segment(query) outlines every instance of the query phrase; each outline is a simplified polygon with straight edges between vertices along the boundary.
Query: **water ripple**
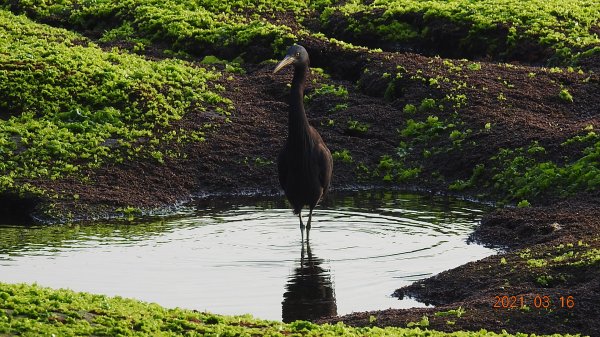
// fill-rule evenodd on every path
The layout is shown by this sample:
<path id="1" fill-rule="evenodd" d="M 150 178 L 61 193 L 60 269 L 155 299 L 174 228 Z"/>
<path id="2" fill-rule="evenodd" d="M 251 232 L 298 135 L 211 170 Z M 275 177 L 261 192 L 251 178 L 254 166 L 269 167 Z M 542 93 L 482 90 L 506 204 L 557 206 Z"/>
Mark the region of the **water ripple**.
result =
<path id="1" fill-rule="evenodd" d="M 480 246 L 467 244 L 466 239 L 484 212 L 485 206 L 461 201 L 382 192 L 362 192 L 353 194 L 333 195 L 314 212 L 310 246 L 301 245 L 298 221 L 281 198 L 203 201 L 196 212 L 189 211 L 175 218 L 143 221 L 134 225 L 120 224 L 103 224 L 91 226 L 40 226 L 34 227 L 0 226 L 0 280 L 4 282 L 37 282 L 42 285 L 137 298 L 162 304 L 227 314 L 250 314 L 269 319 L 309 319 L 307 312 L 321 315 L 419 305 L 413 301 L 399 301 L 388 296 L 397 288 L 461 264 L 490 255 L 494 251 Z"/>

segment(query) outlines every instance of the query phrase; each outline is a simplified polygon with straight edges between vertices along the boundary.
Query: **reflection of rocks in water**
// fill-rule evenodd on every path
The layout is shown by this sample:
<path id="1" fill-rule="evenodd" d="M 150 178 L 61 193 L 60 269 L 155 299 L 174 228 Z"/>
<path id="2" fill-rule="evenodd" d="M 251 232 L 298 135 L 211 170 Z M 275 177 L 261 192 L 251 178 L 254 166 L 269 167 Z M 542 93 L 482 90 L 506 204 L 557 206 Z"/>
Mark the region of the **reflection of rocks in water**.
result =
<path id="1" fill-rule="evenodd" d="M 329 271 L 324 269 L 320 266 L 323 260 L 316 257 L 311 253 L 310 245 L 306 243 L 306 253 L 303 242 L 301 253 L 300 265 L 296 267 L 294 273 L 288 281 L 282 304 L 282 318 L 283 322 L 291 322 L 297 320 L 311 320 L 323 317 L 337 315 L 337 308 L 334 289 Z"/>

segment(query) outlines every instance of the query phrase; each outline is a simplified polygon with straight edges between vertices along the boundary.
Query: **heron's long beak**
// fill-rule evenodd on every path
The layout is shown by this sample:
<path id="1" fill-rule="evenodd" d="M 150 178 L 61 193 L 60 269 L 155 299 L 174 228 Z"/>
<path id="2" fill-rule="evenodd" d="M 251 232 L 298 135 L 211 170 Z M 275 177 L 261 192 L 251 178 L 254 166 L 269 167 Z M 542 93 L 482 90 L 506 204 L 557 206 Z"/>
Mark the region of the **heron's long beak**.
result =
<path id="1" fill-rule="evenodd" d="M 291 56 L 287 55 L 275 68 L 273 72 L 274 73 L 276 73 L 283 68 L 288 65 L 294 62 L 294 58 Z"/>

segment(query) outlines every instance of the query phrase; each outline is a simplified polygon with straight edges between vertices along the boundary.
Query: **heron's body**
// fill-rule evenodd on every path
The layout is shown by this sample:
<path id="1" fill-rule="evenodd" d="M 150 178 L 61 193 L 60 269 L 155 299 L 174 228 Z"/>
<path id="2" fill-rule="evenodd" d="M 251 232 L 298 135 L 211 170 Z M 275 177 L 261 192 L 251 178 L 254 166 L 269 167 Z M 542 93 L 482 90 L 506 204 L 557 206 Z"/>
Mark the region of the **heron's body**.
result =
<path id="1" fill-rule="evenodd" d="M 299 215 L 302 234 L 304 229 L 300 212 L 305 205 L 309 208 L 309 216 L 307 224 L 307 238 L 310 227 L 312 211 L 328 190 L 332 175 L 333 162 L 331 154 L 318 132 L 309 123 L 304 109 L 303 100 L 306 76 L 308 71 L 308 56 L 302 46 L 292 46 L 284 60 L 277 66 L 276 71 L 288 64 L 293 64 L 295 69 L 291 87 L 288 127 L 288 136 L 285 144 L 278 158 L 278 166 L 279 180 L 286 196 L 293 208 L 294 213 Z"/>

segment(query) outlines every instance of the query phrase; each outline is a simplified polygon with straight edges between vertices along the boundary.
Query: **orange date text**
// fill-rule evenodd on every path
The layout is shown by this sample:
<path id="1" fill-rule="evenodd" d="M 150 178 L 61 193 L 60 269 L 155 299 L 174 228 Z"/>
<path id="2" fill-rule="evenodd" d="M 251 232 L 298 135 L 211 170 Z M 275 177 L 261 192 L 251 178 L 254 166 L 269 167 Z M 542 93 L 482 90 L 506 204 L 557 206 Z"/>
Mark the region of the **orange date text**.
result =
<path id="1" fill-rule="evenodd" d="M 515 296 L 503 295 L 495 296 L 492 307 L 495 309 L 520 309 L 525 308 L 548 309 L 564 308 L 569 309 L 573 309 L 575 306 L 575 298 L 572 296 L 563 296 L 551 297 L 553 296 L 538 294 L 540 295 L 527 296 L 521 295 Z"/>

